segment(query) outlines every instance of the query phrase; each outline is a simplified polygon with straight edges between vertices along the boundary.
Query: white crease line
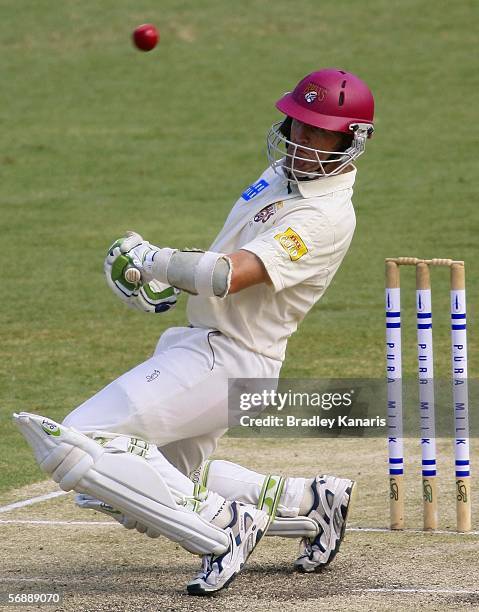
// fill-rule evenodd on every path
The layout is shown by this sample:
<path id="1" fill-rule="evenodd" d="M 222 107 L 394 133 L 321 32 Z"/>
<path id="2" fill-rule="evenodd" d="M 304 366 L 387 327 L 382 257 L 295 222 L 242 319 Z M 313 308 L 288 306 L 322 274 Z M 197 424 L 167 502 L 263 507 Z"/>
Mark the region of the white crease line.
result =
<path id="1" fill-rule="evenodd" d="M 97 521 L 60 521 L 38 520 L 0 520 L 0 524 L 23 524 L 64 525 L 117 525 L 117 522 Z M 0 513 L 8 512 L 17 509 L 59 497 L 67 494 L 67 492 L 61 490 L 24 500 L 0 507 Z M 403 530 L 395 530 L 401 533 L 411 533 L 431 535 L 456 535 L 475 536 L 479 535 L 479 531 L 462 532 L 439 530 L 428 532 L 418 529 L 405 529 Z M 359 527 L 348 527 L 346 531 L 360 533 L 360 532 L 369 533 L 393 533 L 393 531 L 387 528 Z"/>
<path id="2" fill-rule="evenodd" d="M 119 522 L 107 521 L 55 520 L 17 519 L 0 519 L 0 524 L 40 525 L 53 526 L 119 526 Z M 461 536 L 479 536 L 479 531 L 464 532 L 464 533 L 453 531 L 441 531 L 427 532 L 417 529 L 411 529 L 399 531 L 392 531 L 386 528 L 366 528 L 352 527 L 347 529 L 347 532 L 362 533 L 384 533 L 393 534 L 391 533 L 422 534 L 428 536 L 440 535 Z"/>
<path id="3" fill-rule="evenodd" d="M 407 533 L 421 534 L 429 536 L 438 535 L 454 535 L 475 536 L 479 535 L 479 531 L 460 532 L 454 531 L 438 530 L 430 531 L 426 531 L 419 529 L 413 529 L 393 530 L 387 529 L 389 528 L 348 527 L 346 531 L 350 532 L 354 532 L 361 533 L 359 532 L 372 533 L 397 533 L 401 534 L 404 533 L 409 534 Z"/>
<path id="4" fill-rule="evenodd" d="M 0 507 L 0 513 L 2 513 L 34 504 L 67 494 L 66 492 L 61 490 L 62 491 L 55 491 L 50 493 L 35 497 L 25 500 L 17 502 L 4 506 Z"/>
<path id="5" fill-rule="evenodd" d="M 50 582 L 53 580 L 50 578 L 43 578 L 39 577 L 37 578 L 33 578 L 17 577 L 19 578 L 11 577 L 1 577 L 0 575 L 0 581 L 3 582 Z"/>
<path id="6" fill-rule="evenodd" d="M 92 525 L 109 526 L 119 526 L 120 524 L 116 522 L 106 521 L 79 521 L 71 520 L 73 521 L 51 520 L 20 520 L 12 519 L 4 520 L 0 519 L 0 524 L 12 524 L 35 525 L 62 526 L 88 526 Z"/>

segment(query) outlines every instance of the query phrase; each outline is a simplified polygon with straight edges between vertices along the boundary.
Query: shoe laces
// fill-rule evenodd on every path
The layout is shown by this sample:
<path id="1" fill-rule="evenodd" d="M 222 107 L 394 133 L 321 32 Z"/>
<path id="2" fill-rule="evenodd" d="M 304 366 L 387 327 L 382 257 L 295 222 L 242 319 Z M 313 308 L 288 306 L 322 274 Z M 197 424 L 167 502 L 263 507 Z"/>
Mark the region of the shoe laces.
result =
<path id="1" fill-rule="evenodd" d="M 208 495 L 208 491 L 202 491 L 193 496 L 182 496 L 177 500 L 177 504 L 185 507 L 189 505 L 202 504 L 206 500 Z"/>
<path id="2" fill-rule="evenodd" d="M 311 558 L 313 551 L 312 543 L 310 539 L 306 537 L 305 537 L 301 539 L 300 544 L 300 557 L 306 557 Z"/>
<path id="3" fill-rule="evenodd" d="M 211 570 L 210 555 L 203 555 L 202 558 L 201 568 L 198 570 L 194 577 L 194 579 L 198 579 L 205 580 Z"/>
<path id="4" fill-rule="evenodd" d="M 206 578 L 209 573 L 210 573 L 212 568 L 211 565 L 211 561 L 212 555 L 208 554 L 202 557 L 202 566 L 200 571 L 199 574 L 201 577 Z"/>

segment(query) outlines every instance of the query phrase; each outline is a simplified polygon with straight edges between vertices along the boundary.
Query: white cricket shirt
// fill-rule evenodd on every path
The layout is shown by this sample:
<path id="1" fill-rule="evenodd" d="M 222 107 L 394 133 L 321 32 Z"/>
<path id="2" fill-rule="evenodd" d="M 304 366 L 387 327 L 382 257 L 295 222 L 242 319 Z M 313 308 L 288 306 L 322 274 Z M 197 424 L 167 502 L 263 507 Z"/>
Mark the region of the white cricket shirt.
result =
<path id="1" fill-rule="evenodd" d="M 321 297 L 330 283 L 349 247 L 355 228 L 355 214 L 351 200 L 356 170 L 336 176 L 292 185 L 288 194 L 288 181 L 268 168 L 258 180 L 247 188 L 235 204 L 210 250 L 227 254 L 243 249 L 254 253 L 262 260 L 273 284 L 258 284 L 222 299 L 189 296 L 187 312 L 190 323 L 196 327 L 214 328 L 241 343 L 251 350 L 277 360 L 283 360 L 288 339 L 311 308 Z"/>

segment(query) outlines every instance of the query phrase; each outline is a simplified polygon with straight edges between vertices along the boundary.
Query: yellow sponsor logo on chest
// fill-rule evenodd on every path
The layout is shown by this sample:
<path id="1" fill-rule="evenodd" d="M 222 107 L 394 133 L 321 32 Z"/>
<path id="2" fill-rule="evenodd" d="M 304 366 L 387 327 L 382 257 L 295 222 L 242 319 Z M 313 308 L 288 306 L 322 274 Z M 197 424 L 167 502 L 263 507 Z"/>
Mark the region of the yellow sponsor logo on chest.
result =
<path id="1" fill-rule="evenodd" d="M 291 260 L 295 262 L 308 252 L 308 250 L 305 244 L 301 238 L 292 228 L 288 228 L 285 232 L 280 233 L 274 236 L 274 237 L 280 244 L 284 250 L 288 253 Z"/>

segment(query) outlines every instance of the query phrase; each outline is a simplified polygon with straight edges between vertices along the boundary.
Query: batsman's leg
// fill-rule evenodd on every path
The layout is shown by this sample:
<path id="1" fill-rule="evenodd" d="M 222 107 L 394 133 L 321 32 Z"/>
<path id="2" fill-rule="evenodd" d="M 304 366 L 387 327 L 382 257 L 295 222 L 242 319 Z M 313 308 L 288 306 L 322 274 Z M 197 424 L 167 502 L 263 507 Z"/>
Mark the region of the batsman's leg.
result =
<path id="1" fill-rule="evenodd" d="M 215 592 L 227 586 L 241 570 L 249 556 L 261 539 L 268 525 L 268 514 L 251 506 L 226 500 L 217 494 L 193 483 L 165 460 L 165 469 L 176 473 L 179 489 L 183 485 L 189 494 L 178 498 L 167 486 L 159 471 L 149 464 L 142 455 L 129 452 L 111 452 L 90 438 L 70 428 L 35 414 L 22 413 L 13 417 L 33 451 L 38 463 L 65 491 L 74 490 L 100 500 L 154 532 L 165 536 L 181 545 L 187 550 L 204 557 L 202 570 L 187 587 L 190 594 L 207 594 Z"/>
<path id="2" fill-rule="evenodd" d="M 306 572 L 319 571 L 332 562 L 338 552 L 345 535 L 346 525 L 350 515 L 356 484 L 353 480 L 321 475 L 311 479 L 299 478 L 283 478 L 274 474 L 264 475 L 227 461 L 215 460 L 205 462 L 190 474 L 192 480 L 217 492 L 227 499 L 235 498 L 246 503 L 253 504 L 269 513 L 271 524 L 266 535 L 300 538 L 300 553 L 294 564 L 297 570 Z"/>

